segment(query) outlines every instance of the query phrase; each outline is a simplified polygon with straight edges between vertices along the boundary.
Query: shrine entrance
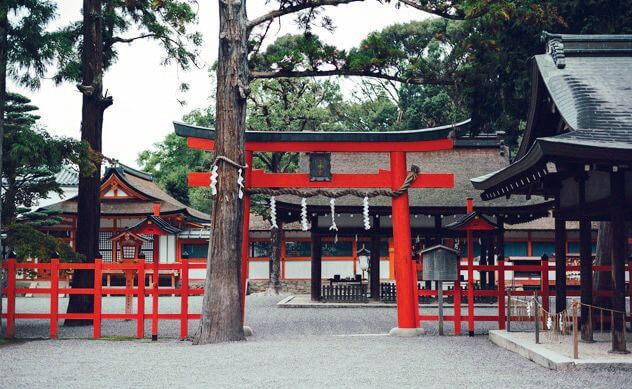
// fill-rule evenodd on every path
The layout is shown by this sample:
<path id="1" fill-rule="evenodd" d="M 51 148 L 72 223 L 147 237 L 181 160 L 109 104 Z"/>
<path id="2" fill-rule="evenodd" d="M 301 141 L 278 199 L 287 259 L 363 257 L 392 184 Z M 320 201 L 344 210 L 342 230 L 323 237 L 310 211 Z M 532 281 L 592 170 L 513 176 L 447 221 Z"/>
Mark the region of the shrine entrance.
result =
<path id="1" fill-rule="evenodd" d="M 452 149 L 453 126 L 444 126 L 430 129 L 401 132 L 348 133 L 342 132 L 265 132 L 246 132 L 244 184 L 244 216 L 242 246 L 242 309 L 245 305 L 245 283 L 248 276 L 248 236 L 250 208 L 250 194 L 265 194 L 271 196 L 272 225 L 275 226 L 275 195 L 291 195 L 301 197 L 303 206 L 301 221 L 304 230 L 309 229 L 306 208 L 311 196 L 325 196 L 331 198 L 332 220 L 331 230 L 338 230 L 335 221 L 335 200 L 344 196 L 357 196 L 367 203 L 371 197 L 382 196 L 392 197 L 392 211 L 394 260 L 394 270 L 396 282 L 398 320 L 397 327 L 390 332 L 395 335 L 419 335 L 419 315 L 417 297 L 416 263 L 412 259 L 412 248 L 408 188 L 453 188 L 454 178 L 451 173 L 423 173 L 416 167 L 407 168 L 406 152 L 423 152 Z M 326 159 L 317 157 L 337 152 L 346 153 L 374 153 L 389 154 L 390 170 L 380 170 L 376 173 L 331 173 Z M 309 153 L 312 163 L 309 173 L 269 173 L 252 168 L 253 156 L 255 152 L 284 152 Z M 215 130 L 175 123 L 176 133 L 187 138 L 187 143 L 190 148 L 208 151 L 214 150 Z M 214 186 L 211 174 L 191 172 L 188 178 L 189 186 Z M 312 271 L 320 275 L 320 261 L 312 261 Z M 320 277 L 315 285 L 311 289 L 320 288 Z M 370 229 L 370 221 L 364 224 Z M 365 212 L 364 218 L 368 219 L 369 215 Z"/>

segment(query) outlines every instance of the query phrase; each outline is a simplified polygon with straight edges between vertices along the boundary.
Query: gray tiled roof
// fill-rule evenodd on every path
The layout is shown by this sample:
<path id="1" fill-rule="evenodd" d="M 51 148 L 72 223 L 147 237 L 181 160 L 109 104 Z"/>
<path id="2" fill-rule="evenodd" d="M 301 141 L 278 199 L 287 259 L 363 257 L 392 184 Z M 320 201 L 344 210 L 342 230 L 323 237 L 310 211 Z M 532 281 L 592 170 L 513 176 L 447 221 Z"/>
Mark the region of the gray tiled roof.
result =
<path id="1" fill-rule="evenodd" d="M 531 177 L 538 182 L 539 172 L 547 175 L 543 168 L 545 162 L 559 159 L 571 159 L 586 163 L 610 162 L 615 163 L 632 163 L 632 35 L 556 35 L 544 33 L 547 40 L 547 53 L 535 56 L 534 86 L 529 121 L 526 132 L 515 162 L 506 168 L 474 178 L 472 182 L 475 187 L 486 191 L 482 195 L 486 200 L 524 189 L 524 177 Z M 552 134 L 551 123 L 540 124 L 539 120 L 549 114 L 548 110 L 558 111 L 566 127 L 556 134 Z M 544 104 L 541 98 L 549 99 L 554 105 Z M 542 98 L 538 92 L 541 84 L 544 88 Z"/>
<path id="2" fill-rule="evenodd" d="M 55 175 L 55 179 L 57 183 L 61 186 L 78 186 L 79 180 L 79 172 L 74 169 L 70 166 L 64 165 L 59 172 Z"/>

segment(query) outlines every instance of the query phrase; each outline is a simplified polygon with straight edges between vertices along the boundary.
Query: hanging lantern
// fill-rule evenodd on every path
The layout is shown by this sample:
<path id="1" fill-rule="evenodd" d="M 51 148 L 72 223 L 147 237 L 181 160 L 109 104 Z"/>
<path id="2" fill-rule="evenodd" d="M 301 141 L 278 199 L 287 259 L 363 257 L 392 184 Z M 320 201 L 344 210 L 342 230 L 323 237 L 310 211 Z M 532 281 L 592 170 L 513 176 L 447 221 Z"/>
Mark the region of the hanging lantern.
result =
<path id="1" fill-rule="evenodd" d="M 366 249 L 363 244 L 363 247 L 357 251 L 359 266 L 362 271 L 365 272 L 369 269 L 370 251 Z"/>

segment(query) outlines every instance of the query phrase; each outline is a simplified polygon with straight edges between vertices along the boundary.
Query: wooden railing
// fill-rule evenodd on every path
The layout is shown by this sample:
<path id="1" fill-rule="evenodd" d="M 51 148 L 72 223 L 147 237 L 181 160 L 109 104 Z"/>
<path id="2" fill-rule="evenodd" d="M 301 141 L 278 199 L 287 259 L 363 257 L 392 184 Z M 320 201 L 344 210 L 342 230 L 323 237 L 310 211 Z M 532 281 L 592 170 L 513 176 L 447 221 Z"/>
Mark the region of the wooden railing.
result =
<path id="1" fill-rule="evenodd" d="M 58 336 L 58 321 L 68 319 L 93 320 L 93 336 L 96 340 L 101 337 L 102 320 L 137 320 L 136 338 L 144 338 L 145 320 L 151 320 L 152 338 L 158 334 L 158 321 L 163 320 L 180 320 L 180 339 L 188 337 L 188 320 L 200 318 L 200 313 L 189 313 L 189 296 L 203 295 L 203 289 L 189 289 L 189 269 L 206 269 L 206 263 L 189 263 L 189 259 L 184 259 L 179 263 L 160 264 L 148 263 L 142 260 L 129 264 L 110 263 L 104 264 L 99 258 L 93 263 L 60 263 L 58 259 L 52 259 L 50 263 L 16 263 L 15 259 L 10 259 L 2 265 L 7 271 L 8 283 L 3 292 L 7 297 L 7 311 L 1 317 L 6 320 L 6 335 L 9 339 L 15 336 L 15 319 L 42 319 L 50 321 L 49 330 L 50 337 L 55 340 Z M 94 309 L 92 313 L 60 313 L 58 304 L 60 295 L 69 295 L 72 294 L 94 295 Z M 50 294 L 50 308 L 48 313 L 16 312 L 16 295 L 27 294 Z M 90 270 L 94 272 L 94 288 L 59 288 L 59 271 L 71 271 L 80 269 Z M 137 298 L 137 309 L 135 313 L 102 313 L 102 295 L 129 295 Z M 45 270 L 50 271 L 50 288 L 16 288 L 16 275 L 18 271 L 27 269 L 39 271 Z M 102 282 L 103 272 L 111 270 L 134 271 L 139 281 L 136 287 L 103 287 Z M 158 286 L 159 277 L 155 278 L 152 286 L 146 288 L 145 281 L 147 274 L 156 274 L 161 270 L 175 270 L 181 273 L 181 285 L 177 288 Z M 180 297 L 180 313 L 159 313 L 159 299 L 160 295 L 176 295 Z M 153 296 L 151 313 L 145 313 L 145 296 Z"/>

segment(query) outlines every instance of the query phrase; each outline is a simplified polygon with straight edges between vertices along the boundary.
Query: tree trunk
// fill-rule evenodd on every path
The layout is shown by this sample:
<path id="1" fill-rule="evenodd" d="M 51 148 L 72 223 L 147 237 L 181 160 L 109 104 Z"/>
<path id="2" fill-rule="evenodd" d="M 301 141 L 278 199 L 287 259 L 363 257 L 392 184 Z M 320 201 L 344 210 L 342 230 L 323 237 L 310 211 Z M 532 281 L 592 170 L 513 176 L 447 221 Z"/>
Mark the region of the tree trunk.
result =
<path id="1" fill-rule="evenodd" d="M 82 107 L 81 140 L 87 144 L 94 151 L 100 153 L 102 149 L 102 127 L 104 110 L 112 103 L 112 99 L 103 96 L 102 77 L 103 79 L 102 4 L 101 0 L 83 0 L 83 40 L 81 66 L 82 76 L 82 84 L 77 87 L 83 95 Z M 99 241 L 100 211 L 99 197 L 101 164 L 96 161 L 94 171 L 90 176 L 81 171 L 79 179 L 78 205 L 76 243 L 76 251 L 84 256 L 83 262 L 93 263 L 98 253 Z M 68 313 L 93 313 L 93 295 L 73 295 L 69 296 Z M 87 270 L 76 270 L 72 276 L 71 288 L 92 288 L 94 283 L 93 271 Z M 90 325 L 93 321 L 84 319 L 78 320 L 66 319 L 65 326 Z"/>
<path id="2" fill-rule="evenodd" d="M 280 278 L 281 268 L 281 246 L 283 243 L 283 224 L 280 220 L 278 223 L 278 228 L 271 230 L 271 249 L 270 258 L 271 264 L 269 278 L 269 285 L 266 294 L 271 295 L 276 295 L 280 294 L 282 287 Z"/>
<path id="3" fill-rule="evenodd" d="M 228 163 L 219 161 L 217 193 L 213 200 L 212 227 L 201 320 L 194 344 L 202 344 L 245 340 L 242 320 L 241 291 L 241 247 L 243 215 L 243 202 L 238 198 L 237 169 Z M 247 25 L 246 0 L 219 0 L 220 36 L 217 67 L 216 122 L 215 157 L 224 156 L 240 164 L 244 164 L 244 140 L 246 105 L 248 88 L 247 47 Z"/>
<path id="4" fill-rule="evenodd" d="M 8 26 L 8 4 L 6 0 L 0 1 L 0 172 L 2 171 L 3 153 L 5 107 L 6 97 L 6 74 L 7 66 Z M 2 312 L 2 287 L 4 284 L 4 271 L 1 267 L 4 260 L 4 251 L 0 255 L 0 312 Z M 0 335 L 3 335 L 3 331 L 2 320 L 0 320 Z M 2 213 L 2 203 L 0 200 L 0 216 Z M 0 251 L 3 247 L 0 234 Z M 2 193 L 2 187 L 0 184 L 0 197 Z M 2 224 L 0 220 L 0 233 L 2 230 Z M 0 180 L 2 176 L 0 173 Z"/>
<path id="5" fill-rule="evenodd" d="M 610 222 L 599 222 L 596 252 L 596 265 L 611 265 L 612 261 L 612 226 Z M 612 290 L 612 278 L 610 272 L 595 272 L 593 282 L 593 290 L 595 293 L 600 290 L 608 291 Z M 611 301 L 610 297 L 602 296 L 596 296 L 594 299 L 594 304 L 600 307 L 607 308 L 611 308 Z"/>

